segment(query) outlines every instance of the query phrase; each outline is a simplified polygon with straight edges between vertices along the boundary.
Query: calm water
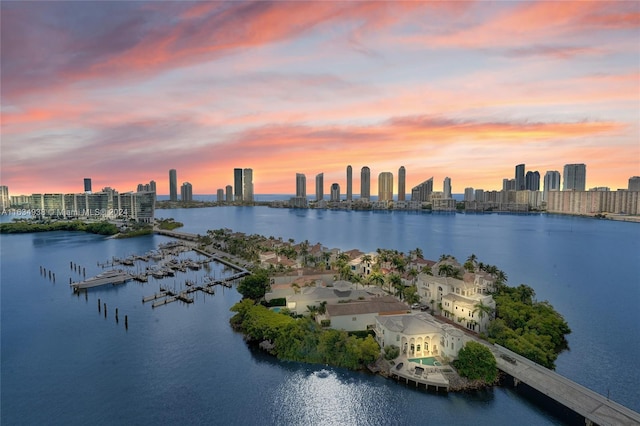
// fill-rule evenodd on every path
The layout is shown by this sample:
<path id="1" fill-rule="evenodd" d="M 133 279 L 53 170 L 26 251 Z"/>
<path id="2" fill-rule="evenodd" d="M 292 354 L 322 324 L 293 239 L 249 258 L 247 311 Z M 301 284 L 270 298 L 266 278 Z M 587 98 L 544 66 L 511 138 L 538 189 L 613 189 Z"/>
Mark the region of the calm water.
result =
<path id="1" fill-rule="evenodd" d="M 114 240 L 86 234 L 57 232 L 0 237 L 2 330 L 1 424 L 139 424 L 198 423 L 221 424 L 400 424 L 512 424 L 515 415 L 522 424 L 562 424 L 554 414 L 511 389 L 501 388 L 473 394 L 436 395 L 418 392 L 379 377 L 319 366 L 280 362 L 251 349 L 228 327 L 229 307 L 240 298 L 235 290 L 218 290 L 215 296 L 197 294 L 194 305 L 175 303 L 154 309 L 141 303 L 142 297 L 158 291 L 159 281 L 90 290 L 87 295 L 76 296 L 69 290 L 69 278 L 80 279 L 69 267 L 70 260 L 87 268 L 87 276 L 101 271 L 96 262 L 151 250 L 168 239 L 157 236 L 128 240 Z M 640 262 L 640 229 L 639 225 L 565 217 L 492 215 L 430 215 L 403 213 L 300 211 L 260 208 L 214 208 L 158 211 L 158 217 L 173 217 L 185 223 L 184 231 L 200 233 L 223 226 L 246 232 L 321 242 L 330 247 L 372 249 L 384 247 L 406 251 L 420 246 L 427 257 L 436 258 L 442 253 L 450 253 L 462 259 L 474 252 L 484 262 L 496 264 L 507 272 L 511 283 L 526 282 L 535 288 L 539 300 L 546 299 L 564 314 L 574 332 L 570 337 L 571 351 L 560 355 L 557 371 L 638 411 L 640 407 L 636 386 L 640 379 L 639 327 L 632 315 L 640 295 L 637 267 Z M 56 272 L 56 283 L 40 275 L 39 265 Z M 185 275 L 165 279 L 165 285 L 179 286 Z M 108 306 L 107 317 L 98 312 L 98 298 Z M 128 315 L 129 329 L 124 329 L 123 315 Z M 120 315 L 116 324 L 113 309 L 118 307 Z M 214 266 L 211 274 L 226 274 Z"/>

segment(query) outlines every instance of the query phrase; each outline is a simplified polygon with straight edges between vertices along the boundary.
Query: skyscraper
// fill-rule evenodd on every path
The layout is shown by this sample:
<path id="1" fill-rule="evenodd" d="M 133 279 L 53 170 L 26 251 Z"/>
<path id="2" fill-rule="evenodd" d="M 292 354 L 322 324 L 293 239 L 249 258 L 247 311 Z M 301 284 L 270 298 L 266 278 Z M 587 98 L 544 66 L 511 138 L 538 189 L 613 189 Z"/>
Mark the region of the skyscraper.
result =
<path id="1" fill-rule="evenodd" d="M 233 189 L 232 185 L 227 185 L 225 188 L 225 201 L 228 202 L 232 202 L 233 200 Z"/>
<path id="2" fill-rule="evenodd" d="M 87 193 L 91 193 L 92 191 L 92 185 L 91 178 L 84 178 L 84 192 Z"/>
<path id="3" fill-rule="evenodd" d="M 444 198 L 448 199 L 452 198 L 451 190 L 451 180 L 449 177 L 445 177 L 444 181 L 443 182 L 443 192 Z"/>
<path id="4" fill-rule="evenodd" d="M 224 189 L 220 188 L 221 189 L 217 189 L 217 202 L 224 202 Z"/>
<path id="5" fill-rule="evenodd" d="M 242 201 L 243 197 L 243 170 L 240 168 L 234 168 L 234 201 Z"/>
<path id="6" fill-rule="evenodd" d="M 379 174 L 378 181 L 378 201 L 393 201 L 393 176 L 391 172 L 383 172 Z"/>
<path id="7" fill-rule="evenodd" d="M 398 176 L 398 198 L 397 196 L 398 201 L 404 201 L 406 196 L 406 171 L 404 166 L 399 167 Z"/>
<path id="8" fill-rule="evenodd" d="M 175 169 L 171 169 L 169 172 L 169 179 L 170 201 L 176 201 L 178 200 L 177 193 L 177 174 Z"/>
<path id="9" fill-rule="evenodd" d="M 520 164 L 515 166 L 515 190 L 519 191 L 520 190 L 525 190 L 526 188 L 525 175 L 525 164 Z"/>
<path id="10" fill-rule="evenodd" d="M 464 193 L 464 201 L 466 202 L 470 202 L 475 201 L 474 190 L 474 188 L 472 187 L 466 187 Z"/>
<path id="11" fill-rule="evenodd" d="M 155 192 L 156 192 L 156 182 L 153 180 L 151 180 L 149 184 L 150 191 Z"/>
<path id="12" fill-rule="evenodd" d="M 340 187 L 338 183 L 334 183 L 331 185 L 330 194 L 330 201 L 333 202 L 339 202 L 340 200 Z"/>
<path id="13" fill-rule="evenodd" d="M 560 183 L 561 177 L 559 171 L 546 171 L 544 178 L 543 198 L 543 202 L 547 200 L 548 194 L 551 191 L 560 191 Z"/>
<path id="14" fill-rule="evenodd" d="M 296 197 L 306 197 L 306 178 L 305 174 L 300 173 L 296 173 Z"/>
<path id="15" fill-rule="evenodd" d="M 540 189 L 540 175 L 538 171 L 528 171 L 525 176 L 525 189 L 533 191 L 539 191 Z"/>
<path id="16" fill-rule="evenodd" d="M 628 191 L 640 191 L 640 176 L 634 176 L 629 178 L 628 185 Z"/>
<path id="17" fill-rule="evenodd" d="M 315 179 L 316 201 L 319 201 L 324 199 L 324 184 L 323 173 L 320 173 L 316 175 Z"/>
<path id="18" fill-rule="evenodd" d="M 352 201 L 352 166 L 348 164 L 346 171 L 346 190 L 347 192 L 346 197 L 347 201 Z"/>
<path id="19" fill-rule="evenodd" d="M 431 201 L 431 195 L 433 191 L 433 176 L 431 178 L 412 188 L 411 196 L 411 200 L 414 201 L 427 202 Z"/>
<path id="20" fill-rule="evenodd" d="M 184 202 L 188 202 L 193 201 L 192 185 L 188 182 L 184 182 L 181 187 L 181 201 Z"/>
<path id="21" fill-rule="evenodd" d="M 564 166 L 564 179 L 563 190 L 565 191 L 569 190 L 578 191 L 585 191 L 586 185 L 586 165 L 581 163 L 579 164 L 568 164 Z"/>
<path id="22" fill-rule="evenodd" d="M 363 166 L 361 170 L 361 185 L 360 198 L 368 200 L 370 199 L 370 170 L 367 166 Z"/>
<path id="23" fill-rule="evenodd" d="M 250 168 L 245 168 L 243 176 L 243 201 L 253 202 L 254 198 L 253 177 L 253 170 Z"/>
<path id="24" fill-rule="evenodd" d="M 10 207 L 10 199 L 8 189 L 8 187 L 3 185 L 1 186 L 0 187 L 0 209 L 2 210 L 6 209 Z"/>

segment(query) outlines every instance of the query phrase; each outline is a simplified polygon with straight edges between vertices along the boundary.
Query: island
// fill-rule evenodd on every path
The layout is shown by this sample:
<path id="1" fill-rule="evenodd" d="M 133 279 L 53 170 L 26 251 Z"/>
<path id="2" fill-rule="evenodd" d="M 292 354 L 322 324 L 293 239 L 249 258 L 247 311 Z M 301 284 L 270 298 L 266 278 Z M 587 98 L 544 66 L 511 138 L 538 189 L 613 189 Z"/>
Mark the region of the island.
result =
<path id="1" fill-rule="evenodd" d="M 216 229 L 198 238 L 202 250 L 227 253 L 229 259 L 249 267 L 253 272 L 237 285 L 243 299 L 231 308 L 234 314 L 230 321 L 233 328 L 244 334 L 246 340 L 280 359 L 370 370 L 388 377 L 437 390 L 455 391 L 500 384 L 497 362 L 517 362 L 511 353 L 519 354 L 545 367 L 553 369 L 558 354 L 567 348 L 566 336 L 571 331 L 563 317 L 546 301 L 536 301 L 534 289 L 528 285 L 508 286 L 506 274 L 495 266 L 483 263 L 472 253 L 462 264 L 453 256 L 444 254 L 437 260 L 426 260 L 420 248 L 404 253 L 384 248 L 368 253 L 355 249 L 346 251 L 326 248 L 321 244 L 239 233 L 226 229 Z"/>

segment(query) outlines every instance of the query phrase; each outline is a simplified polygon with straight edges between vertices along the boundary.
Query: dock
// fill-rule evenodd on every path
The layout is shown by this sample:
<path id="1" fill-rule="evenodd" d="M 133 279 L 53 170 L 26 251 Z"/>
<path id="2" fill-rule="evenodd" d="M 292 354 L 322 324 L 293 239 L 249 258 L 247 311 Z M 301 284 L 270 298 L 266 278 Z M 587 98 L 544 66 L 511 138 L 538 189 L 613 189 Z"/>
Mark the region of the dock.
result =
<path id="1" fill-rule="evenodd" d="M 560 375 L 555 372 L 537 364 L 499 345 L 492 345 L 498 368 L 512 377 L 516 386 L 520 383 L 526 384 L 582 416 L 585 420 L 585 425 L 640 425 L 640 414 Z"/>

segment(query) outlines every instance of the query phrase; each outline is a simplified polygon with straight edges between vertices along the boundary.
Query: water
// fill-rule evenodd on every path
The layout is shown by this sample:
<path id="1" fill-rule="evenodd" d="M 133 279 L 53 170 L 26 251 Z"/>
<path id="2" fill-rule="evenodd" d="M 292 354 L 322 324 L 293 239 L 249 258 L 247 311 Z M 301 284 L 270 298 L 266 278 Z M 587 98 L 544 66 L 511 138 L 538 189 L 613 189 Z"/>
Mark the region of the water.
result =
<path id="1" fill-rule="evenodd" d="M 79 233 L 56 232 L 44 234 L 4 235 L 0 238 L 2 327 L 1 424 L 150 424 L 197 423 L 222 424 L 409 424 L 439 422 L 446 424 L 512 424 L 515 415 L 522 424 L 563 424 L 559 418 L 513 389 L 499 388 L 471 394 L 435 395 L 417 391 L 376 376 L 327 367 L 281 362 L 247 347 L 242 338 L 230 329 L 228 308 L 240 298 L 235 289 L 217 290 L 215 297 L 197 293 L 194 305 L 174 303 L 154 309 L 140 299 L 158 290 L 157 282 L 94 289 L 78 297 L 69 290 L 69 277 L 79 277 L 69 269 L 69 260 L 87 267 L 87 276 L 100 271 L 95 262 L 149 251 L 168 239 L 158 236 L 119 240 Z M 214 208 L 158 211 L 158 216 L 173 217 L 185 223 L 185 231 L 199 233 L 222 227 L 248 232 L 321 242 L 330 247 L 373 249 L 381 246 L 406 251 L 421 246 L 427 258 L 450 252 L 462 259 L 474 252 L 483 262 L 494 263 L 506 271 L 512 283 L 527 282 L 535 288 L 539 299 L 548 299 L 566 317 L 574 332 L 569 339 L 572 350 L 559 356 L 557 371 L 605 395 L 608 388 L 612 398 L 636 410 L 640 410 L 635 384 L 639 382 L 638 325 L 628 316 L 638 299 L 638 225 L 567 217 L 491 215 L 429 215 L 402 213 L 299 211 L 263 208 Z M 39 274 L 39 265 L 56 272 L 56 284 Z M 97 298 L 108 305 L 107 317 L 97 309 Z M 116 324 L 112 311 L 118 306 L 121 320 Z M 123 316 L 128 315 L 129 329 L 124 329 Z"/>

